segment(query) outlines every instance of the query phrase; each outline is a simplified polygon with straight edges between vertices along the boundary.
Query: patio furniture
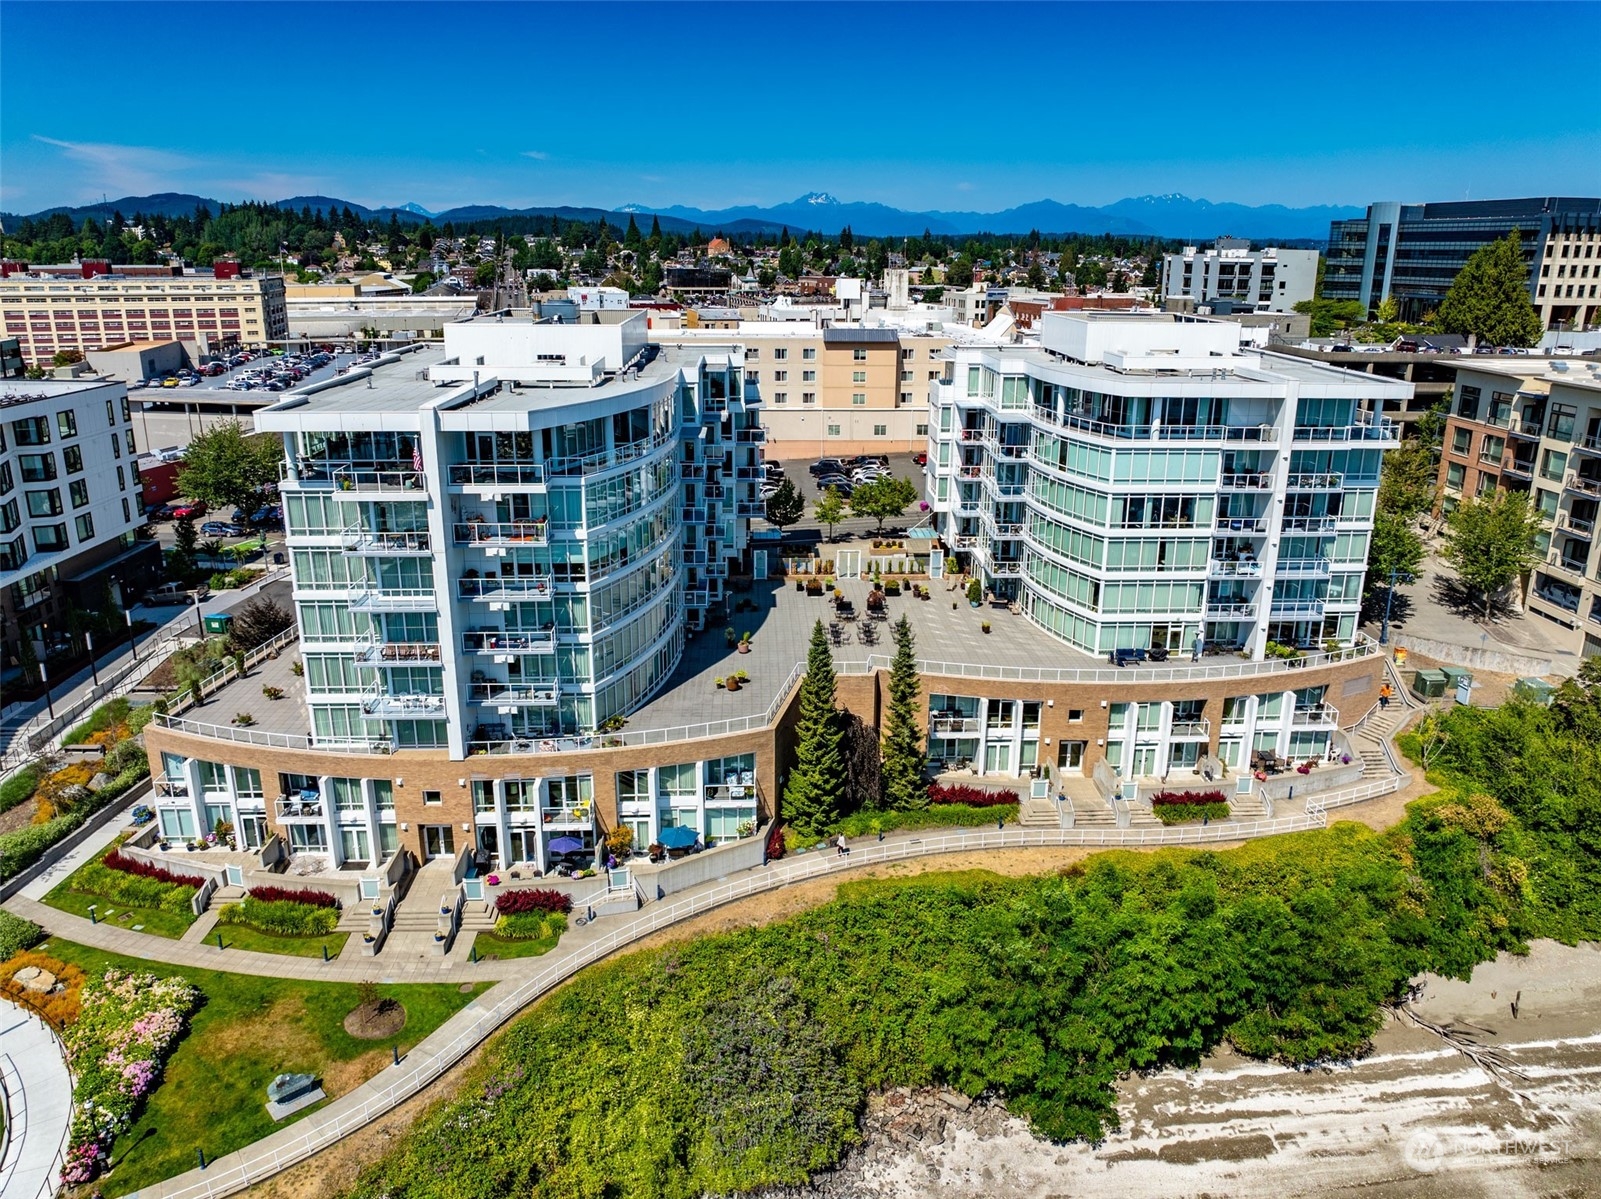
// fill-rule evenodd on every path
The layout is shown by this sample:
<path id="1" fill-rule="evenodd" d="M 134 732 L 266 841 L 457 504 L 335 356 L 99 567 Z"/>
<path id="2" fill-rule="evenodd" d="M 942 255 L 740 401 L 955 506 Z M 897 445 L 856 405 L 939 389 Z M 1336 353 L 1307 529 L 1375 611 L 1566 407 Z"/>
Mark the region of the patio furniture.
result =
<path id="1" fill-rule="evenodd" d="M 1147 655 L 1147 651 L 1139 648 L 1120 648 L 1109 652 L 1108 661 L 1120 669 L 1130 663 L 1136 663 L 1145 662 Z"/>

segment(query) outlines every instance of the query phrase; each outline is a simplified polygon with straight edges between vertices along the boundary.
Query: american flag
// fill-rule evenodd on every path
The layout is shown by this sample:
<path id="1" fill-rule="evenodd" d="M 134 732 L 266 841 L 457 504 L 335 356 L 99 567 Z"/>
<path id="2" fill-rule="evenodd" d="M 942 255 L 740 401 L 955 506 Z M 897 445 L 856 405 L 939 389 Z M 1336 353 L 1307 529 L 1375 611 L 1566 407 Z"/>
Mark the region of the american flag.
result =
<path id="1" fill-rule="evenodd" d="M 414 444 L 412 458 L 413 469 L 418 472 L 423 471 L 423 459 L 420 448 L 420 442 Z"/>

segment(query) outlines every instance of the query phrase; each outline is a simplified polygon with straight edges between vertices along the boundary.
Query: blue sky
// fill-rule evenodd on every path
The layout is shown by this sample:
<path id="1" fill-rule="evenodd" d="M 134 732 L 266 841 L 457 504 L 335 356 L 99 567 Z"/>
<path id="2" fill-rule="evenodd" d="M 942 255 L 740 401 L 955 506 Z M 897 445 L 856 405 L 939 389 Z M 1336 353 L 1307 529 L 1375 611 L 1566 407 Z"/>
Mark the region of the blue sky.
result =
<path id="1" fill-rule="evenodd" d="M 1162 191 L 1244 203 L 1307 204 L 1601 193 L 1601 105 L 1595 104 L 1595 47 L 1601 43 L 1601 4 L 1054 4 L 624 4 L 54 3 L 0 2 L 0 209 L 16 212 L 164 190 L 270 200 L 320 192 L 371 205 L 416 202 L 435 211 L 461 203 L 724 206 L 785 201 L 812 190 L 915 209 L 995 210 L 1042 198 L 1092 205 Z"/>

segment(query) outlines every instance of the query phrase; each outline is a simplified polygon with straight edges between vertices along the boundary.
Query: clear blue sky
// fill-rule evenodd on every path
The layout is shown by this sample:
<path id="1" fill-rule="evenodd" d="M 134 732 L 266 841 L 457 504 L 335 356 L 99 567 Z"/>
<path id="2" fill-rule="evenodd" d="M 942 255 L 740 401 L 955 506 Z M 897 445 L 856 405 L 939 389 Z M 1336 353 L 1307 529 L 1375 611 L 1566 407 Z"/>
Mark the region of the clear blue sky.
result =
<path id="1" fill-rule="evenodd" d="M 995 210 L 1045 197 L 1090 205 L 1162 191 L 1246 203 L 1316 204 L 1601 192 L 1601 105 L 1595 103 L 1601 4 L 1056 4 L 628 4 L 4 3 L 0 5 L 0 208 L 14 212 L 157 191 L 188 191 L 230 200 L 324 193 L 370 205 L 416 202 L 434 211 L 461 203 L 725 206 L 790 200 L 810 190 L 916 209 Z"/>

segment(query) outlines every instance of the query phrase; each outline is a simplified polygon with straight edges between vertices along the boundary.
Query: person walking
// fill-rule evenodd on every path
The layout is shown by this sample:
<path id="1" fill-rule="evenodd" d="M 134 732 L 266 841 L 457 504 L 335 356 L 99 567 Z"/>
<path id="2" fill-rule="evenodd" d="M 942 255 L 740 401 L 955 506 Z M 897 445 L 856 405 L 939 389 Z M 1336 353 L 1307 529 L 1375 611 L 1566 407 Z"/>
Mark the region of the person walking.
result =
<path id="1" fill-rule="evenodd" d="M 850 850 L 846 843 L 846 839 L 843 833 L 840 833 L 836 840 L 837 856 L 848 856 Z"/>
<path id="2" fill-rule="evenodd" d="M 1381 711 L 1387 710 L 1394 693 L 1390 684 L 1386 681 L 1381 687 L 1379 694 L 1379 702 Z"/>
<path id="3" fill-rule="evenodd" d="M 1192 662 L 1200 662 L 1203 651 L 1203 638 L 1198 634 L 1193 641 L 1192 650 Z"/>

